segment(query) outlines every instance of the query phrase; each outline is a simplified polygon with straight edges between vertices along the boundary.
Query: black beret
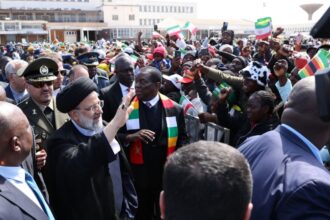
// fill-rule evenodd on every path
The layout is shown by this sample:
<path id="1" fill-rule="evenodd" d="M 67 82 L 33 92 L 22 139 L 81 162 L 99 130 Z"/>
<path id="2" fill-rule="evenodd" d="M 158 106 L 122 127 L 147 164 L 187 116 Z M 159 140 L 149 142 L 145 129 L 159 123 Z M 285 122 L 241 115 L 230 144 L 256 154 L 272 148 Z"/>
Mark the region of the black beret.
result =
<path id="1" fill-rule="evenodd" d="M 27 80 L 33 82 L 53 81 L 57 78 L 54 74 L 58 71 L 58 67 L 57 63 L 53 60 L 52 59 L 43 57 L 44 58 L 39 58 L 30 63 L 23 72 L 22 74 L 25 78 Z"/>
<path id="2" fill-rule="evenodd" d="M 67 113 L 77 107 L 80 103 L 82 101 L 91 93 L 94 91 L 97 91 L 97 87 L 95 83 L 90 79 L 86 77 L 82 77 L 68 84 L 64 89 L 60 91 L 56 98 L 56 102 L 57 108 L 60 112 Z"/>

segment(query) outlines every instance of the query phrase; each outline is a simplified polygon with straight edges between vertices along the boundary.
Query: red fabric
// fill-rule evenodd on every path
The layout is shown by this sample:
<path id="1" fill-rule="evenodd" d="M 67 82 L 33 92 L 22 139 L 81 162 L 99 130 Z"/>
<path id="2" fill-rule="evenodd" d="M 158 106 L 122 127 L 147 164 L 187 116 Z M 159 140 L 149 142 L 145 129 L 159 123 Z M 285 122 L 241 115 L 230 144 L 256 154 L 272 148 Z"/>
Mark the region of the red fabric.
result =
<path id="1" fill-rule="evenodd" d="M 164 59 L 166 52 L 166 51 L 164 47 L 162 46 L 158 46 L 160 47 L 155 48 L 153 52 L 153 55 L 157 54 L 155 53 L 160 54 Z"/>

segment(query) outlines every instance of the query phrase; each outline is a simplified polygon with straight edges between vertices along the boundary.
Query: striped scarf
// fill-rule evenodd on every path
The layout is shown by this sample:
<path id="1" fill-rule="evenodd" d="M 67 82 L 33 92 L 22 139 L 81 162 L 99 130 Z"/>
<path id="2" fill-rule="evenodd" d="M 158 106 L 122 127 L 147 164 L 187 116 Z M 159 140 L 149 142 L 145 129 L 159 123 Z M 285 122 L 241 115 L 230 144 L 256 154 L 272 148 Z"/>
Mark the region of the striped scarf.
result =
<path id="1" fill-rule="evenodd" d="M 163 106 L 165 110 L 166 121 L 167 131 L 167 156 L 171 155 L 175 150 L 177 142 L 178 134 L 177 122 L 176 117 L 173 113 L 174 105 L 173 101 L 167 97 L 161 94 L 159 94 Z M 140 130 L 139 107 L 139 101 L 137 97 L 135 97 L 130 105 L 134 108 L 133 109 L 126 124 L 127 130 Z M 140 164 L 140 165 L 144 164 L 143 154 L 142 149 L 142 143 L 140 139 L 131 143 L 130 148 L 130 162 L 133 164 Z"/>

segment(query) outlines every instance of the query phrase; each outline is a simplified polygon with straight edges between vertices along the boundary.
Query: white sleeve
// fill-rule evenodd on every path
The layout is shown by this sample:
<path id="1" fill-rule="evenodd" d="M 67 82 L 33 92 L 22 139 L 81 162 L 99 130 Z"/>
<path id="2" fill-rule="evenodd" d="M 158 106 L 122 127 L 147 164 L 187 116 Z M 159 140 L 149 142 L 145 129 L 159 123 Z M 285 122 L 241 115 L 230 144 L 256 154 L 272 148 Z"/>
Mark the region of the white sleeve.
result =
<path id="1" fill-rule="evenodd" d="M 114 140 L 110 143 L 110 147 L 111 147 L 113 152 L 115 155 L 119 153 L 121 149 L 119 144 L 116 139 L 112 139 Z"/>

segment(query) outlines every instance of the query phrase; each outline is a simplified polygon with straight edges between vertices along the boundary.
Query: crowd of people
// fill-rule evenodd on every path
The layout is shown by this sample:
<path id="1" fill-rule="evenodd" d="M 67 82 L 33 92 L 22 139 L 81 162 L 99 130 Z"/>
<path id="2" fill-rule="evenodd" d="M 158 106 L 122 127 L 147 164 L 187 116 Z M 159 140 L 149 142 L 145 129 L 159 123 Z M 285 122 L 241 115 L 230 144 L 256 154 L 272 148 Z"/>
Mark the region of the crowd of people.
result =
<path id="1" fill-rule="evenodd" d="M 321 120 L 318 114 L 315 80 L 313 76 L 304 78 L 299 71 L 304 68 L 319 50 L 329 51 L 330 44 L 314 40 L 306 42 L 299 39 L 294 40 L 281 37 L 283 29 L 279 28 L 267 39 L 251 41 L 245 38 L 235 38 L 233 30 L 223 30 L 220 38 L 210 37 L 200 40 L 186 40 L 179 34 L 160 36 L 146 40 L 140 31 L 135 41 L 107 41 L 100 39 L 96 42 L 71 44 L 62 42 L 21 44 L 11 43 L 1 47 L 0 62 L 0 172 L 0 219 L 70 219 L 171 220 L 254 219 L 330 219 L 330 175 L 326 167 L 329 163 L 330 123 Z M 230 130 L 229 140 L 225 143 L 210 141 L 204 131 L 206 124 L 213 124 Z M 191 136 L 188 116 L 195 118 L 200 123 L 196 137 Z"/>

